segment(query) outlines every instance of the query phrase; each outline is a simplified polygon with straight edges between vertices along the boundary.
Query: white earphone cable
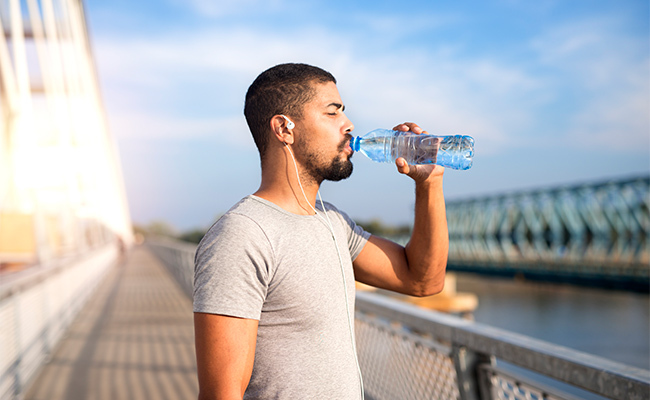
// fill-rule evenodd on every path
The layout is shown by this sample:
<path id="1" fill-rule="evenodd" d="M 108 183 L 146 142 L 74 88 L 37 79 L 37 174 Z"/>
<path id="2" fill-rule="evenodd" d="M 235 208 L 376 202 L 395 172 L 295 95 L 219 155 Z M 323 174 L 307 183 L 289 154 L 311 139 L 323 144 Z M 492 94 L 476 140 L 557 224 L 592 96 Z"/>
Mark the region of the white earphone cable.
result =
<path id="1" fill-rule="evenodd" d="M 308 205 L 321 220 L 327 224 L 333 239 L 339 260 L 343 281 L 344 292 L 346 309 L 350 335 L 355 361 L 359 378 L 361 394 L 361 399 L 364 399 L 364 391 L 363 380 L 359 363 L 354 335 L 354 329 L 349 304 L 346 279 L 342 258 L 331 221 L 327 213 L 319 190 L 317 192 L 321 206 L 327 220 L 320 215 L 315 208 L 309 201 L 305 193 L 300 179 L 296 161 L 294 156 L 289 146 L 285 142 L 285 146 L 289 152 L 293 161 L 300 189 Z"/>

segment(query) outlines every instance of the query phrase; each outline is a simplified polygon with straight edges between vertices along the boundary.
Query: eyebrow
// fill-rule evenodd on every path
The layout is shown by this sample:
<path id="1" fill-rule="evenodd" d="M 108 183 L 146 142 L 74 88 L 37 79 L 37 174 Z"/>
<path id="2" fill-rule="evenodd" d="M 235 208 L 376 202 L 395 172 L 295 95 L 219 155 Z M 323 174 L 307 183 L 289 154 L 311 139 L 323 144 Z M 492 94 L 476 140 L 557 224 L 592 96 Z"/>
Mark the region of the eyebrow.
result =
<path id="1" fill-rule="evenodd" d="M 339 103 L 331 103 L 326 106 L 329 107 L 333 106 L 337 108 L 337 109 L 341 109 L 341 111 L 345 111 L 345 105 L 343 105 Z"/>

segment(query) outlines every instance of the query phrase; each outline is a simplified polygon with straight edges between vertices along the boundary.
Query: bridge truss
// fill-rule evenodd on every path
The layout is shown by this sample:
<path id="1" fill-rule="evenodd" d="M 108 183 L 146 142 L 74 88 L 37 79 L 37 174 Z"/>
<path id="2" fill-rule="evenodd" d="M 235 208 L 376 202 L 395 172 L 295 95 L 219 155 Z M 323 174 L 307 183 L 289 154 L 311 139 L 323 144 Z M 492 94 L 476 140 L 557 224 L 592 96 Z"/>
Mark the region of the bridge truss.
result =
<path id="1" fill-rule="evenodd" d="M 650 290 L 650 254 L 648 246 L 648 230 L 650 226 L 650 176 L 516 193 L 447 203 L 450 240 L 449 269 L 504 274 L 513 274 L 565 281 L 589 282 L 612 287 L 627 287 L 642 291 Z"/>
<path id="2" fill-rule="evenodd" d="M 131 237 L 130 221 L 116 147 L 107 128 L 90 46 L 82 1 L 78 0 L 0 0 L 0 132 L 0 265 L 31 264 L 85 249 L 113 240 L 118 236 L 128 242 Z"/>

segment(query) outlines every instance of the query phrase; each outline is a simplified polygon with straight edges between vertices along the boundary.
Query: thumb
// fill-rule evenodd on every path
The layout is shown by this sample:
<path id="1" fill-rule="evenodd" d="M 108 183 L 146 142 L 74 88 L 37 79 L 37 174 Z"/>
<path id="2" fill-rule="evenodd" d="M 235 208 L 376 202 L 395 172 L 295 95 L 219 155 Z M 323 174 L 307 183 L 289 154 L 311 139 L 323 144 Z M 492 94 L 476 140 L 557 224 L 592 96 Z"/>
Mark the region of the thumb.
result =
<path id="1" fill-rule="evenodd" d="M 399 173 L 404 174 L 408 174 L 410 171 L 410 167 L 404 158 L 400 157 L 395 162 Z"/>

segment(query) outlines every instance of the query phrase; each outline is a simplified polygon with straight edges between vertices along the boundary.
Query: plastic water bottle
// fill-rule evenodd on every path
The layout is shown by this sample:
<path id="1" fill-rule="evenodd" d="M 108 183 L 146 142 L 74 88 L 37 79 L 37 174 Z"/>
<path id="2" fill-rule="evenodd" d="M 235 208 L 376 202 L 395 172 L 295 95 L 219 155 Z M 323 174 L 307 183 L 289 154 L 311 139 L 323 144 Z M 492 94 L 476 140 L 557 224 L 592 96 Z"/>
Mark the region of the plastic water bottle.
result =
<path id="1" fill-rule="evenodd" d="M 458 170 L 466 170 L 472 167 L 474 151 L 474 139 L 469 136 L 458 135 L 450 136 L 437 136 L 425 134 L 416 134 L 412 132 L 404 132 L 385 129 L 376 129 L 361 137 L 357 136 L 352 139 L 350 145 L 355 152 L 361 152 L 373 161 L 380 162 L 394 162 L 397 158 L 402 157 L 411 165 L 420 164 L 434 164 Z"/>

